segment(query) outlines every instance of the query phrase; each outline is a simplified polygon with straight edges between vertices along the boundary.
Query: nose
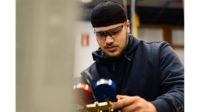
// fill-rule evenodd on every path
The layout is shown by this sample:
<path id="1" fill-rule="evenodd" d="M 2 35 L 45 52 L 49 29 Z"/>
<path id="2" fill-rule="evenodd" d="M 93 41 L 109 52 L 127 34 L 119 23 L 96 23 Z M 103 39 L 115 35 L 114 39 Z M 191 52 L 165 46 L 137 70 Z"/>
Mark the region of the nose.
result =
<path id="1" fill-rule="evenodd" d="M 106 44 L 112 44 L 114 41 L 112 37 L 110 36 L 112 35 L 107 35 L 105 40 Z"/>

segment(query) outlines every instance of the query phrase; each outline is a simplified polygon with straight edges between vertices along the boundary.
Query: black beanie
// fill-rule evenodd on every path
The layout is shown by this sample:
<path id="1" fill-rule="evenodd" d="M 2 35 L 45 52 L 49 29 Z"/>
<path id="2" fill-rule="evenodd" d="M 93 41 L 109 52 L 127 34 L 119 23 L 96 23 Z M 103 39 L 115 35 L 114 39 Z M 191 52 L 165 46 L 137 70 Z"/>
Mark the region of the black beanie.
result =
<path id="1" fill-rule="evenodd" d="M 124 9 L 121 4 L 118 3 L 113 1 L 103 0 L 105 1 L 103 1 L 96 6 L 95 7 L 92 11 L 91 16 L 91 23 L 93 27 L 99 27 L 111 25 L 124 22 L 127 20 L 127 17 L 125 13 Z"/>

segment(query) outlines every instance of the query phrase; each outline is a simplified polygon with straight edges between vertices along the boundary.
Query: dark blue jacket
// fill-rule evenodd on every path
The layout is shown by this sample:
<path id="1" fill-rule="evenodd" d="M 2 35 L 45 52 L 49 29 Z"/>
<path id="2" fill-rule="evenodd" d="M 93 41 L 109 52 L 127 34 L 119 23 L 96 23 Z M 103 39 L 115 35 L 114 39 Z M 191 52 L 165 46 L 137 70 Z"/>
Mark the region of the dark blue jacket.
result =
<path id="1" fill-rule="evenodd" d="M 116 92 L 119 94 L 133 96 L 139 96 L 147 100 L 152 102 L 156 107 L 159 112 L 184 112 L 184 68 L 173 49 L 165 42 L 152 42 L 148 43 L 141 40 L 136 39 L 131 35 L 129 35 L 129 40 L 128 47 L 120 58 L 115 59 L 111 59 L 106 56 L 100 49 L 92 53 L 95 62 L 87 69 L 91 75 L 92 79 L 92 85 L 94 85 L 99 78 L 112 79 L 116 84 L 117 88 Z"/>

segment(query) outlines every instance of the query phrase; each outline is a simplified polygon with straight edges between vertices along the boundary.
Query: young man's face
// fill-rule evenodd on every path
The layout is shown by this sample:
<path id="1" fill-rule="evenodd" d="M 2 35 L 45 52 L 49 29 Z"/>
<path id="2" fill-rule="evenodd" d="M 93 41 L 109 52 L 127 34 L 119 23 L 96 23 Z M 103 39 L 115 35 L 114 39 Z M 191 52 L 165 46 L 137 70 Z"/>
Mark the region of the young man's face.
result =
<path id="1" fill-rule="evenodd" d="M 96 36 L 97 41 L 100 47 L 105 54 L 110 57 L 119 57 L 122 53 L 126 47 L 128 43 L 128 37 L 129 27 L 129 23 L 127 20 L 127 22 L 111 25 L 110 26 L 98 27 L 94 28 Z"/>

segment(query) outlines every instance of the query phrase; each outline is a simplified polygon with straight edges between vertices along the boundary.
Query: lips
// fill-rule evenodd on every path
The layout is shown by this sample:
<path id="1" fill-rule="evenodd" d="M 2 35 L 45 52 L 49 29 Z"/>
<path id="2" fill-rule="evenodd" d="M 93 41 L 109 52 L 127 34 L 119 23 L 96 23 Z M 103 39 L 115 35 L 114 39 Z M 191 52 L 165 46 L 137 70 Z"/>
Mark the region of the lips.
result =
<path id="1" fill-rule="evenodd" d="M 114 52 L 118 49 L 117 48 L 116 46 L 109 46 L 105 48 L 110 52 Z"/>

